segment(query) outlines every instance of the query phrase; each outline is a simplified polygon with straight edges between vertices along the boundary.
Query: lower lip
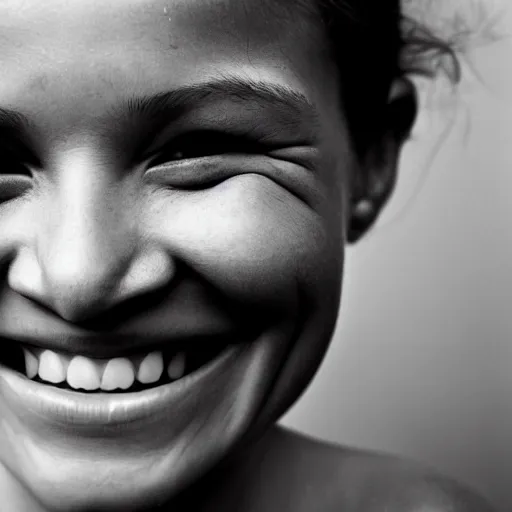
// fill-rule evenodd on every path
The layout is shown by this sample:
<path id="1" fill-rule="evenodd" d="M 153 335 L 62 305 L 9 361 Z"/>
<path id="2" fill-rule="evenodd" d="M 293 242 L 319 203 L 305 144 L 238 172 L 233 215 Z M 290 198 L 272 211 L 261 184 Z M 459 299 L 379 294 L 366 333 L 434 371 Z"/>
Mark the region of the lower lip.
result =
<path id="1" fill-rule="evenodd" d="M 23 414 L 30 412 L 53 424 L 58 423 L 68 426 L 100 427 L 125 425 L 149 419 L 172 405 L 189 392 L 190 388 L 201 387 L 201 384 L 223 373 L 242 349 L 238 345 L 229 347 L 216 358 L 196 371 L 174 382 L 139 392 L 114 394 L 110 393 L 89 394 L 72 391 L 38 383 L 7 367 L 0 365 L 0 394 L 14 411 L 18 411 Z"/>

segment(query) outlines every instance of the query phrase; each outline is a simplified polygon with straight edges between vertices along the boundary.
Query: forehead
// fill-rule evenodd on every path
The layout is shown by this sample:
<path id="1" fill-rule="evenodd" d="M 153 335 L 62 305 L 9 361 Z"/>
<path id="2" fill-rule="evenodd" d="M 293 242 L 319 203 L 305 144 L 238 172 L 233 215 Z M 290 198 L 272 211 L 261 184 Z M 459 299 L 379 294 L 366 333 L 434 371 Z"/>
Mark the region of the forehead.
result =
<path id="1" fill-rule="evenodd" d="M 275 0 L 113 0 L 107 2 L 100 0 L 8 0 L 0 3 L 0 62 L 4 79 L 0 85 L 0 105 L 35 112 L 44 100 L 46 108 L 58 101 L 61 112 L 67 100 L 76 111 L 79 97 L 91 99 L 89 110 L 124 94 L 155 93 L 229 74 L 247 74 L 252 78 L 283 82 L 311 96 L 326 94 L 317 90 L 321 75 L 329 73 L 322 62 L 320 45 L 313 44 L 316 27 L 299 16 L 292 15 L 293 9 L 285 12 Z"/>
<path id="2" fill-rule="evenodd" d="M 114 0 L 107 2 L 99 0 L 49 0 L 45 1 L 25 0 L 21 3 L 11 0 L 0 4 L 0 25 L 3 43 L 30 48 L 36 46 L 47 56 L 63 57 L 72 50 L 75 56 L 80 49 L 84 57 L 91 51 L 117 48 L 121 50 L 120 43 L 128 44 L 125 51 L 172 50 L 178 53 L 186 47 L 191 51 L 190 44 L 193 40 L 196 51 L 206 51 L 211 55 L 235 44 L 246 36 L 250 38 L 252 44 L 259 46 L 270 39 L 275 42 L 278 26 L 272 19 L 265 19 L 256 7 L 268 4 L 262 0 Z"/>

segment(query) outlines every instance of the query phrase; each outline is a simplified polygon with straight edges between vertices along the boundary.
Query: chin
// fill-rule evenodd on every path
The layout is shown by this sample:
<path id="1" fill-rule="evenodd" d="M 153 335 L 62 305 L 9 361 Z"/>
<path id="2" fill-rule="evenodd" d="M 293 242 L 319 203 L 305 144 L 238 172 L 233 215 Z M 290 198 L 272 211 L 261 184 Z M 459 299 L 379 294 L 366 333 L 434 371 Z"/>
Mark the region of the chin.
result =
<path id="1" fill-rule="evenodd" d="M 91 415 L 91 407 L 79 409 L 50 402 L 53 395 L 43 397 L 43 404 L 34 405 L 25 395 L 20 400 L 19 375 L 14 376 L 3 368 L 0 377 L 1 454 L 1 458 L 8 471 L 49 511 L 131 510 L 143 511 L 172 500 L 233 451 L 240 442 L 254 431 L 265 404 L 273 393 L 273 386 L 284 356 L 296 340 L 290 338 L 296 331 L 293 325 L 289 324 L 261 334 L 257 339 L 226 352 L 201 371 L 173 383 L 174 387 L 164 395 L 166 407 L 129 415 L 112 412 L 110 422 L 101 414 Z M 26 382 L 23 384 L 43 386 L 43 384 Z"/>

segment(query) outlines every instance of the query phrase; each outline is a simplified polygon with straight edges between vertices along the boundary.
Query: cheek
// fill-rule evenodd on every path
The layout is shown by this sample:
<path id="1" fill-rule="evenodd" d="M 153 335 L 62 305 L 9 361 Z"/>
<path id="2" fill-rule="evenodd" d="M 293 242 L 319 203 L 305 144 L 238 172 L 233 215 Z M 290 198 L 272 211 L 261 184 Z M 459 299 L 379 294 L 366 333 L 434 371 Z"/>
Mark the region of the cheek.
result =
<path id="1" fill-rule="evenodd" d="M 337 251 L 339 245 L 333 242 L 331 230 L 336 229 L 337 223 L 320 215 L 293 194 L 269 178 L 257 174 L 240 176 L 226 181 L 213 188 L 201 191 L 160 191 L 149 216 L 150 229 L 176 258 L 182 261 L 225 294 L 243 301 L 277 305 L 297 301 L 297 287 L 321 287 L 329 272 L 326 266 L 336 265 L 341 256 Z"/>

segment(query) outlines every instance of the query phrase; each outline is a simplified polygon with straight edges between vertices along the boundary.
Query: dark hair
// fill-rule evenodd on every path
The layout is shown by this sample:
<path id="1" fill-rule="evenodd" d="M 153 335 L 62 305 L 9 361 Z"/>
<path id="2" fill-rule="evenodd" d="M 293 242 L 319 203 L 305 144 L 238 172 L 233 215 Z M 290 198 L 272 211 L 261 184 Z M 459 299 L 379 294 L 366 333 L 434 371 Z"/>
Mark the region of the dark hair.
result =
<path id="1" fill-rule="evenodd" d="M 327 32 L 330 52 L 343 76 L 342 98 L 349 100 L 344 102 L 345 110 L 356 153 L 360 156 L 380 136 L 384 121 L 384 109 L 392 80 L 399 76 L 418 74 L 432 76 L 442 68 L 455 83 L 459 80 L 460 71 L 458 59 L 451 45 L 437 36 L 419 21 L 405 15 L 400 0 L 313 0 Z"/>

